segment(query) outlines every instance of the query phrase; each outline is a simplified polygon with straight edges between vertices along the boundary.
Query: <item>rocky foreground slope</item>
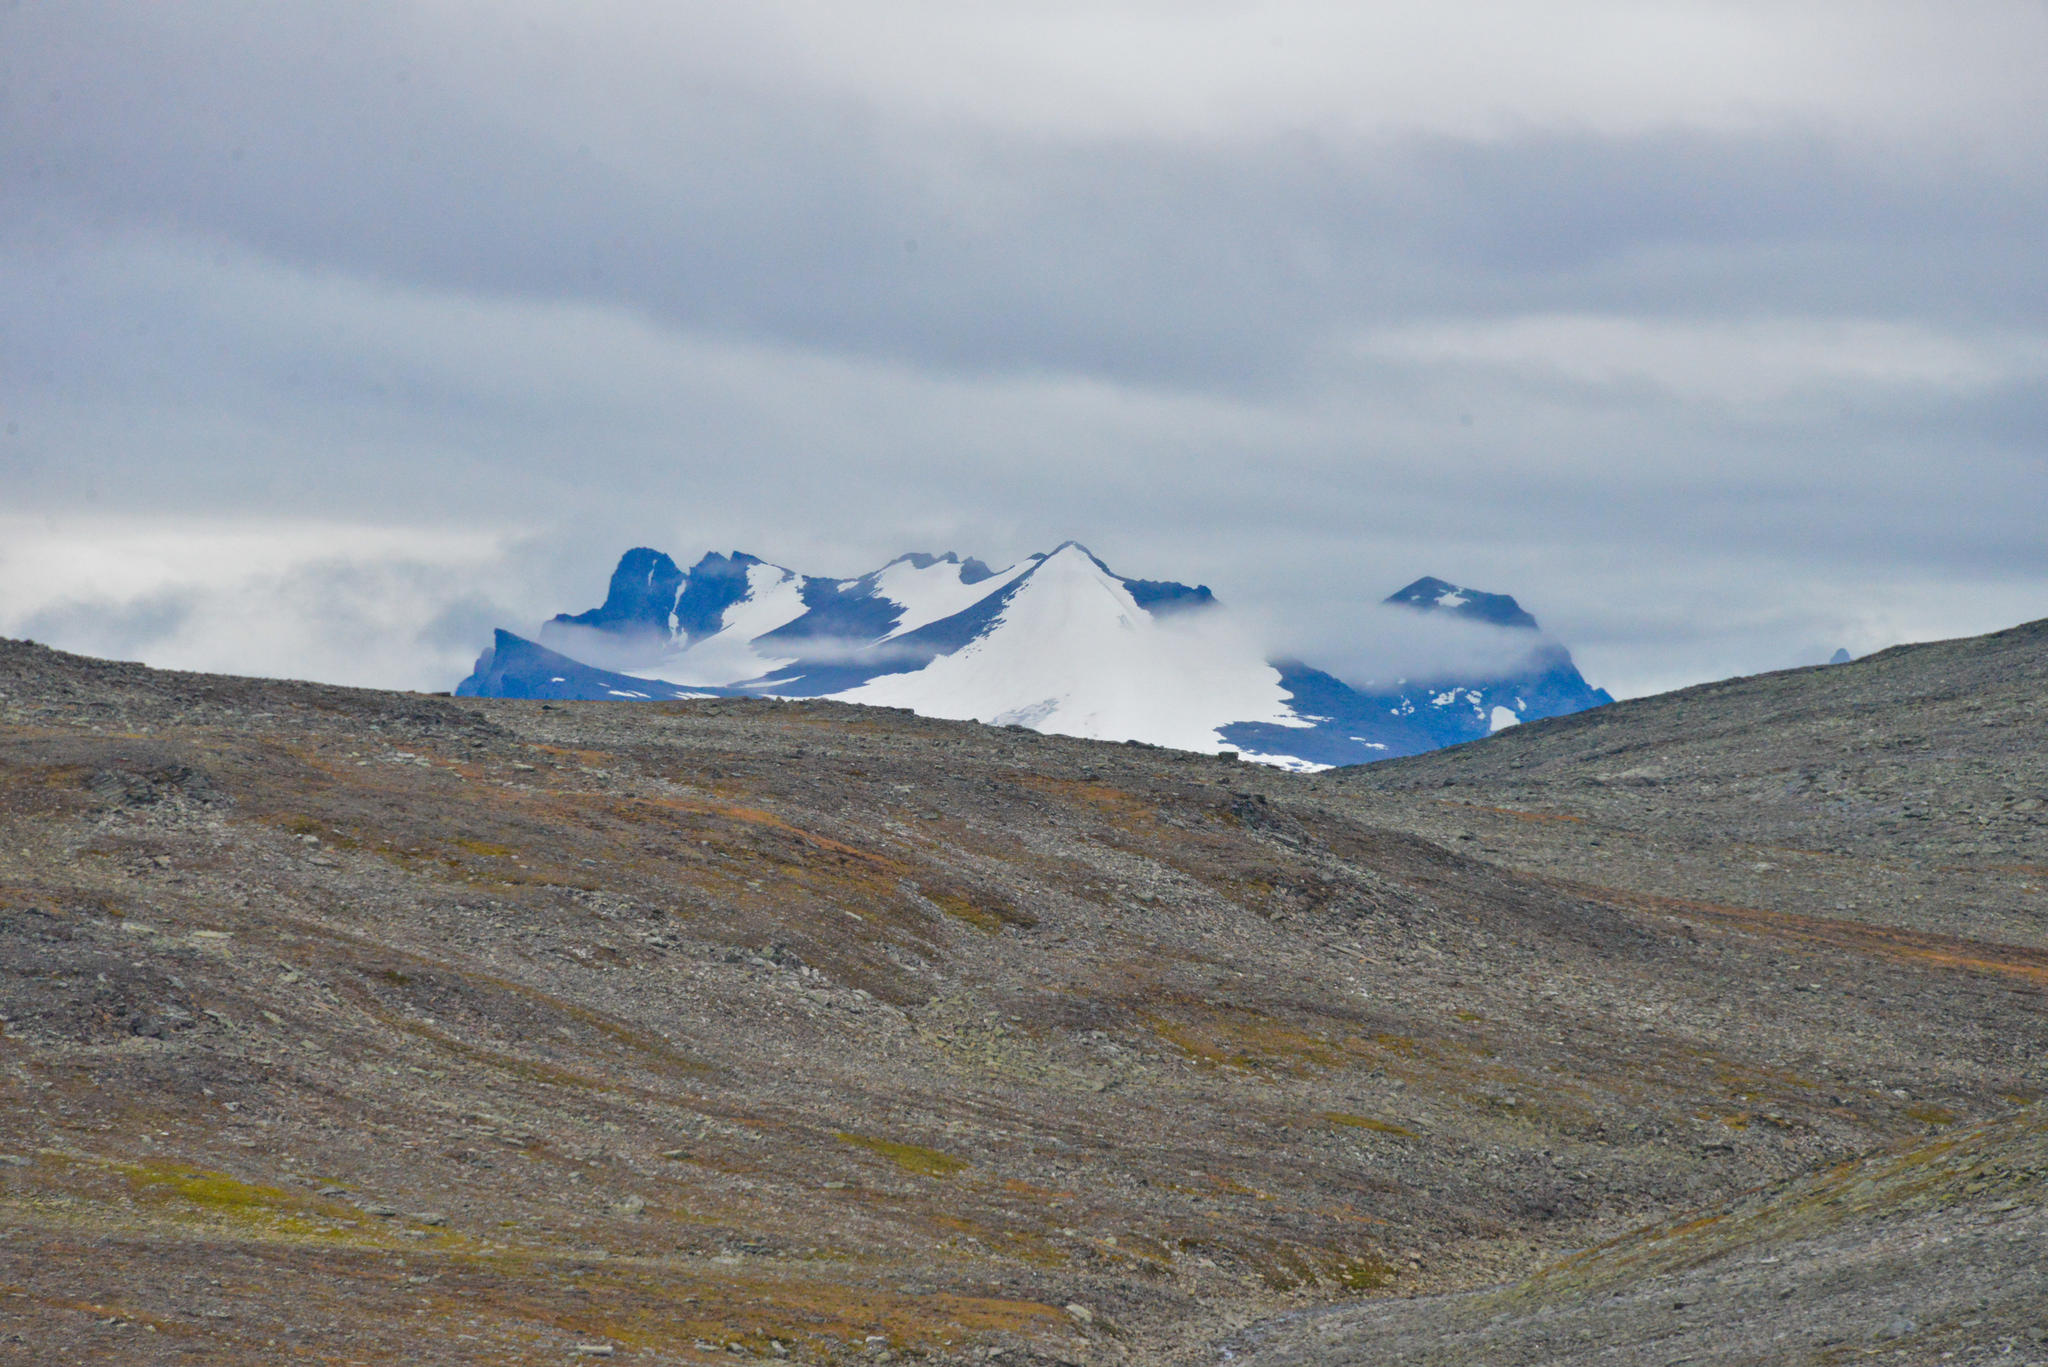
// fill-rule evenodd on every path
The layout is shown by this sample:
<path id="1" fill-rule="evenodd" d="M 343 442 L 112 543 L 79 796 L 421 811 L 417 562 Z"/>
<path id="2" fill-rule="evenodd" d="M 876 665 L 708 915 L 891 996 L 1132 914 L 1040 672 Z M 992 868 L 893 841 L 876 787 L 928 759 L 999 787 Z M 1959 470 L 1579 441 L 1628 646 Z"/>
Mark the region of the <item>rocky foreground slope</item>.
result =
<path id="1" fill-rule="evenodd" d="M 629 1360 L 1209 1362 L 1221 1351 L 1321 1362 L 1512 1360 L 1471 1328 L 1518 1314 L 1571 1327 L 1514 1360 L 1555 1360 L 1649 1325 L 1697 1323 L 1657 1281 L 1819 1239 L 1870 1268 L 1902 1166 L 1938 1157 L 1924 1209 L 1973 1219 L 1971 1304 L 1897 1305 L 1890 1338 L 1808 1344 L 1814 1353 L 2034 1352 L 2021 1288 L 2040 1251 L 2037 1141 L 2048 951 L 2035 930 L 2048 857 L 2040 821 L 2041 627 L 1536 724 L 1444 755 L 1309 778 L 1184 754 L 805 702 L 558 703 L 436 698 L 163 673 L 0 643 L 0 1345 L 30 1360 L 556 1362 L 581 1354 Z M 1790 1211 L 1866 1180 L 1879 1195 L 1808 1225 Z M 1792 1311 L 1836 1283 L 1766 1274 Z"/>
<path id="2" fill-rule="evenodd" d="M 2008 1029 L 1983 1040 L 1986 1064 L 2002 1058 L 2029 1078 L 2013 1099 L 2036 1099 L 2043 1063 L 2031 1044 L 2048 923 L 2048 624 L 2036 623 L 1991 636 L 1898 649 L 1854 665 L 1718 683 L 1519 730 L 1492 743 L 1346 773 L 1348 814 L 1401 827 L 1584 895 L 1780 942 L 1786 971 L 1765 989 L 1836 996 L 1839 982 L 1798 982 L 1796 968 L 1825 945 L 1880 959 L 2036 983 L 2013 993 Z M 1983 1124 L 1936 1128 L 1930 1137 L 1692 1211 L 1551 1264 L 1524 1281 L 1482 1291 L 1313 1313 L 1261 1326 L 1231 1345 L 1238 1359 L 1266 1364 L 1796 1363 L 1851 1360 L 2048 1363 L 2048 1114 L 2035 1103 Z"/>

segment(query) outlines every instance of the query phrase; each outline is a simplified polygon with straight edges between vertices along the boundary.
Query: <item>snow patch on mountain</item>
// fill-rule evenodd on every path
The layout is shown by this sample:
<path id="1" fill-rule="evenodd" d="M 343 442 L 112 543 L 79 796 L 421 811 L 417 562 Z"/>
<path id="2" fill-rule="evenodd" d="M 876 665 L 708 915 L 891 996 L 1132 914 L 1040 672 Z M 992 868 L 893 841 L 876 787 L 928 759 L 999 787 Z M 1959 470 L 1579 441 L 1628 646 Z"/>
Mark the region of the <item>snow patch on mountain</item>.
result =
<path id="1" fill-rule="evenodd" d="M 649 679 L 684 685 L 719 686 L 764 675 L 787 667 L 799 658 L 794 654 L 767 653 L 757 648 L 758 640 L 802 617 L 806 610 L 801 577 L 788 569 L 755 560 L 743 568 L 744 595 L 721 610 L 715 631 L 672 647 L 658 659 L 628 672 Z"/>
<path id="2" fill-rule="evenodd" d="M 899 606 L 902 614 L 883 640 L 904 636 L 932 623 L 951 617 L 1002 589 L 1035 566 L 1035 559 L 993 574 L 977 561 L 960 562 L 955 556 L 935 557 L 908 555 L 891 562 L 874 576 L 875 593 Z"/>
<path id="3" fill-rule="evenodd" d="M 1221 614 L 1157 616 L 1141 607 L 1124 583 L 1083 548 L 1070 543 L 1025 571 L 987 630 L 965 645 L 913 672 L 887 675 L 833 696 L 842 701 L 909 708 L 922 715 L 1023 725 L 1033 729 L 1099 739 L 1131 739 L 1183 749 L 1215 750 L 1223 745 L 1218 728 L 1247 719 L 1306 728 L 1288 708 L 1279 675 Z"/>

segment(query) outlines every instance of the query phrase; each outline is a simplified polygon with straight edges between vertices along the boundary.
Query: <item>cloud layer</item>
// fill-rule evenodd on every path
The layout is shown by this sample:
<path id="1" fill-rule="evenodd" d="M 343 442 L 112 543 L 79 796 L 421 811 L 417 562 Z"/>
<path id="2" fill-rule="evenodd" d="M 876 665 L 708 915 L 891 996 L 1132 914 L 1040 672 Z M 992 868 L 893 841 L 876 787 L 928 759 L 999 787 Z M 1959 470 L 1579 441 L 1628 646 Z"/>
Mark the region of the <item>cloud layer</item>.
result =
<path id="1" fill-rule="evenodd" d="M 1615 5 L 1415 7 L 1145 5 L 227 5 L 188 10 L 78 4 L 0 15 L 0 510 L 0 630 L 169 663 L 444 687 L 484 642 L 443 639 L 495 614 L 512 626 L 594 602 L 620 549 L 743 549 L 817 573 L 857 574 L 904 550 L 956 548 L 999 564 L 1077 536 L 1126 574 L 1199 580 L 1271 623 L 1284 648 L 1346 668 L 1387 656 L 1371 603 L 1422 572 L 1518 596 L 1577 650 L 1590 678 L 1623 693 L 2048 615 L 2048 561 L 2036 523 L 2048 499 L 2048 156 L 2048 11 L 1988 2 L 1964 25 L 1932 6 Z M 119 582 L 51 576 L 46 564 L 132 562 Z M 185 550 L 121 560 L 137 541 Z"/>

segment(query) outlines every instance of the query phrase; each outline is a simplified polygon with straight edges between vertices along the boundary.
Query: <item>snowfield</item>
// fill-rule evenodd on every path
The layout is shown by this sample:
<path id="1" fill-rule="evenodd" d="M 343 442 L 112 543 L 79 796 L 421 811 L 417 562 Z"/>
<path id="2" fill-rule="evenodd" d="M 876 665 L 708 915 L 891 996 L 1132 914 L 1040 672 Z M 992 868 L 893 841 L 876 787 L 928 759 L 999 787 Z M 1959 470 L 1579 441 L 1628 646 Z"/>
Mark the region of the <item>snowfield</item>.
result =
<path id="1" fill-rule="evenodd" d="M 1126 588 L 1084 549 L 1069 544 L 1018 576 L 1017 588 L 986 634 L 915 672 L 887 675 L 833 696 L 847 702 L 908 708 L 923 715 L 1006 724 L 1095 739 L 1131 739 L 1188 750 L 1228 749 L 1218 730 L 1234 722 L 1253 721 L 1307 727 L 1289 708 L 1279 673 L 1220 612 L 1158 618 L 1139 606 Z"/>

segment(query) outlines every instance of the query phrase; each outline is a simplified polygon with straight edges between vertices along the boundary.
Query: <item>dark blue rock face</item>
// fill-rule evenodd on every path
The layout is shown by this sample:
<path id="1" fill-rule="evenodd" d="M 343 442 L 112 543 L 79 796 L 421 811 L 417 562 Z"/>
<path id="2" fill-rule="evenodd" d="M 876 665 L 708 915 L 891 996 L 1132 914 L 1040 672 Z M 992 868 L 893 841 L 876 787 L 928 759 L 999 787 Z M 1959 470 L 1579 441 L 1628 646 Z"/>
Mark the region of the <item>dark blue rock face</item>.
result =
<path id="1" fill-rule="evenodd" d="M 1254 754 L 1290 755 L 1321 765 L 1346 766 L 1438 748 L 1425 738 L 1412 719 L 1384 699 L 1369 697 L 1331 675 L 1296 661 L 1275 661 L 1294 711 L 1314 724 L 1309 729 L 1265 723 L 1237 723 L 1218 732 L 1225 741 Z"/>
<path id="2" fill-rule="evenodd" d="M 1128 579 L 1119 576 L 1120 581 L 1138 605 L 1157 615 L 1214 606 L 1216 601 L 1210 589 L 1203 585 L 1191 586 L 1175 582 Z"/>
<path id="3" fill-rule="evenodd" d="M 991 626 L 1021 587 L 1014 583 L 962 611 L 861 651 L 826 658 L 801 660 L 764 681 L 777 696 L 814 697 L 841 692 L 882 675 L 913 671 L 969 643 Z"/>
<path id="4" fill-rule="evenodd" d="M 1156 615 L 1163 616 L 1186 610 L 1215 606 L 1217 602 L 1208 586 L 1193 586 L 1171 581 L 1157 581 L 1128 578 L 1117 574 L 1098 557 L 1077 542 L 1067 541 L 1053 552 L 1072 546 L 1080 550 L 1106 575 L 1118 581 L 1130 595 L 1137 605 Z"/>
<path id="5" fill-rule="evenodd" d="M 589 666 L 503 629 L 496 630 L 493 645 L 482 653 L 473 671 L 454 690 L 458 696 L 559 700 L 617 699 L 622 700 L 670 699 L 727 694 L 733 690 L 688 688 L 659 681 L 646 680 Z"/>
<path id="6" fill-rule="evenodd" d="M 611 579 L 604 605 L 578 614 L 560 614 L 549 623 L 605 630 L 623 637 L 658 636 L 666 639 L 671 632 L 670 619 L 686 576 L 668 555 L 648 548 L 636 548 L 625 553 Z"/>
<path id="7" fill-rule="evenodd" d="M 1486 685 L 1487 694 L 1498 703 L 1520 702 L 1516 709 L 1527 719 L 1561 715 L 1613 702 L 1611 694 L 1587 684 L 1564 646 L 1552 640 L 1540 640 L 1517 670 Z M 1389 604 L 1540 634 L 1538 621 L 1510 596 L 1462 588 L 1433 577 L 1423 577 L 1383 601 Z M 1420 681 L 1425 687 L 1433 683 L 1452 684 L 1456 681 Z"/>
<path id="8" fill-rule="evenodd" d="M 1440 613 L 1529 635 L 1529 648 L 1518 666 L 1502 676 L 1482 679 L 1405 680 L 1394 687 L 1355 687 L 1300 662 L 1275 661 L 1295 712 L 1316 723 L 1309 730 L 1268 724 L 1237 724 L 1219 732 L 1226 741 L 1256 753 L 1290 755 L 1322 764 L 1345 765 L 1424 752 L 1479 739 L 1495 731 L 1495 709 L 1505 707 L 1522 723 L 1611 703 L 1611 694 L 1587 684 L 1564 646 L 1541 637 L 1538 621 L 1510 596 L 1461 588 L 1438 578 L 1424 576 L 1383 601 L 1387 604 L 1429 613 Z"/>
<path id="9" fill-rule="evenodd" d="M 1562 715 L 1612 703 L 1614 699 L 1606 689 L 1591 686 L 1581 675 L 1567 649 L 1559 643 L 1548 642 L 1532 658 L 1532 669 L 1512 681 L 1518 692 L 1527 699 L 1530 717 Z"/>
<path id="10" fill-rule="evenodd" d="M 901 617 L 901 607 L 878 593 L 878 572 L 849 581 L 807 576 L 802 583 L 801 596 L 807 611 L 792 621 L 760 638 L 765 649 L 775 653 L 811 654 L 821 649 L 835 651 L 876 640 L 894 628 Z"/>
<path id="11" fill-rule="evenodd" d="M 725 610 L 748 596 L 748 570 L 763 563 L 758 558 L 735 551 L 731 556 L 708 553 L 689 571 L 686 586 L 673 605 L 678 633 L 691 642 L 719 631 Z"/>
<path id="12" fill-rule="evenodd" d="M 1463 589 L 1437 578 L 1427 576 L 1417 580 L 1383 600 L 1386 604 L 1411 607 L 1421 611 L 1446 612 L 1459 617 L 1496 626 L 1538 630 L 1536 619 L 1522 608 L 1512 596 Z"/>

